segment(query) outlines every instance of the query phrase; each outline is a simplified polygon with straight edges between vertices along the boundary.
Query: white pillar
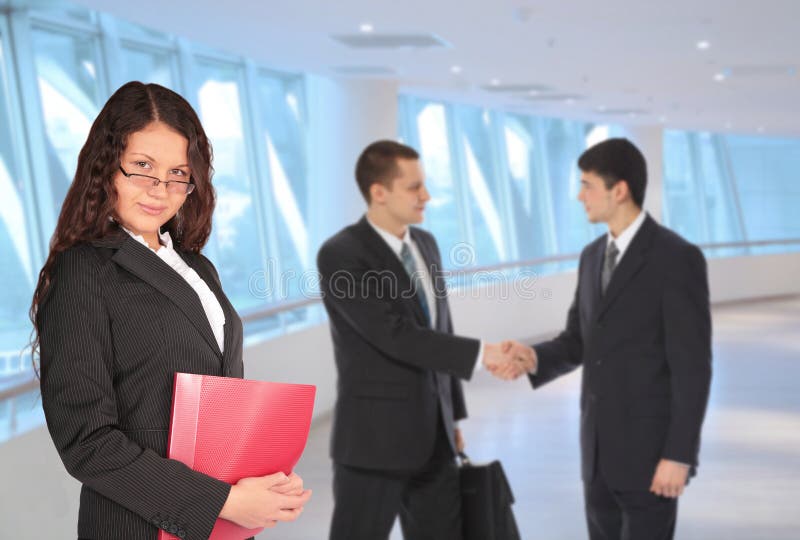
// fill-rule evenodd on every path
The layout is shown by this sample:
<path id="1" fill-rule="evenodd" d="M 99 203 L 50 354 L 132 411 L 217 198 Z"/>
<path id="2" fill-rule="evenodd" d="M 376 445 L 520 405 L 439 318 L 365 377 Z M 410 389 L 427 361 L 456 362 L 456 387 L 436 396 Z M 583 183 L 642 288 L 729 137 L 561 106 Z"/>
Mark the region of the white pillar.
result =
<path id="1" fill-rule="evenodd" d="M 354 171 L 357 158 L 368 144 L 380 139 L 398 139 L 398 90 L 396 82 L 390 81 L 355 79 L 337 79 L 315 75 L 307 75 L 307 90 L 310 125 L 309 142 L 309 170 L 313 213 L 309 224 L 313 239 L 317 245 L 343 227 L 357 220 L 366 211 L 366 205 L 356 185 Z"/>
<path id="2" fill-rule="evenodd" d="M 648 182 L 644 204 L 644 209 L 657 221 L 661 224 L 663 215 L 663 127 L 656 125 L 633 125 L 625 127 L 632 141 L 643 153 L 647 162 L 648 176 Z"/>

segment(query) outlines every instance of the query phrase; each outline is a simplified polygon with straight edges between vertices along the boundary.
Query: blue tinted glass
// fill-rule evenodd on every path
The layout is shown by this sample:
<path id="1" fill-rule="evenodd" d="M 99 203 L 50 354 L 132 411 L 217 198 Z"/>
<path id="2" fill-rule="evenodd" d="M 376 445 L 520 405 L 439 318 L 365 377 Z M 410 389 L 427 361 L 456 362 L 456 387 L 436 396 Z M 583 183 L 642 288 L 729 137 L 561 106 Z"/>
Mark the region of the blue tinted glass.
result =
<path id="1" fill-rule="evenodd" d="M 4 68 L 5 62 L 2 37 L 0 33 L 0 202 L 0 252 L 2 256 L 0 267 L 0 281 L 3 285 L 3 299 L 0 303 L 0 389 L 4 388 L 9 382 L 31 377 L 30 355 L 23 352 L 29 342 L 31 327 L 27 314 L 31 301 L 39 264 L 32 249 L 37 239 L 31 236 L 33 229 L 30 223 L 35 217 L 25 212 L 25 188 L 19 172 L 15 149 L 16 143 L 11 129 L 12 121 L 10 113 L 8 82 Z M 4 437 L 0 431 L 0 441 Z"/>
<path id="2" fill-rule="evenodd" d="M 800 183 L 795 176 L 800 169 L 800 139 L 788 139 L 760 137 L 725 136 L 723 139 L 727 149 L 740 201 L 742 214 L 748 240 L 768 240 L 786 238 L 800 239 Z"/>
<path id="3" fill-rule="evenodd" d="M 470 251 L 463 250 L 462 245 L 468 240 L 462 236 L 458 216 L 457 194 L 454 181 L 451 154 L 451 141 L 449 141 L 445 105 L 437 103 L 430 103 L 422 106 L 414 115 L 416 134 L 419 141 L 419 148 L 426 175 L 426 185 L 431 197 L 425 212 L 425 225 L 435 236 L 439 244 L 444 267 L 463 266 L 472 262 L 472 256 L 468 254 L 466 260 L 459 258 L 457 254 Z"/>
<path id="4" fill-rule="evenodd" d="M 281 77 L 275 74 L 263 73 L 258 77 L 259 138 L 257 150 L 265 155 L 269 173 L 269 187 L 275 215 L 271 216 L 276 228 L 277 258 L 273 266 L 280 275 L 271 277 L 277 278 L 275 292 L 268 300 L 296 299 L 302 296 L 301 275 L 313 266 L 308 224 L 309 211 L 306 145 L 306 128 L 302 80 L 298 77 Z"/>
<path id="5" fill-rule="evenodd" d="M 124 46 L 122 50 L 123 63 L 121 67 L 125 81 L 139 81 L 145 83 L 155 83 L 172 89 L 176 89 L 173 73 L 173 66 L 172 53 L 131 46 Z"/>
<path id="6" fill-rule="evenodd" d="M 454 110 L 456 115 L 456 132 L 460 145 L 463 174 L 462 181 L 470 220 L 469 224 L 476 257 L 476 265 L 486 265 L 508 260 L 510 255 L 504 220 L 505 216 L 501 186 L 501 179 L 497 172 L 494 141 L 493 120 L 488 110 L 465 106 L 455 106 Z"/>
<path id="7" fill-rule="evenodd" d="M 217 202 L 214 214 L 212 235 L 206 248 L 207 253 L 217 267 L 226 293 L 236 308 L 242 310 L 263 305 L 264 301 L 252 288 L 263 271 L 266 259 L 263 238 L 264 231 L 260 229 L 253 183 L 250 176 L 242 115 L 242 74 L 239 66 L 220 62 L 198 61 L 197 71 L 200 81 L 198 97 L 200 118 L 214 149 L 214 176 L 213 181 L 217 194 Z"/>
<path id="8" fill-rule="evenodd" d="M 71 34 L 64 34 L 42 29 L 35 29 L 32 34 L 39 91 L 47 138 L 47 150 L 54 208 L 59 209 L 76 170 L 78 154 L 85 141 L 92 123 L 99 112 L 101 100 L 98 67 L 97 50 L 94 36 L 81 37 Z"/>

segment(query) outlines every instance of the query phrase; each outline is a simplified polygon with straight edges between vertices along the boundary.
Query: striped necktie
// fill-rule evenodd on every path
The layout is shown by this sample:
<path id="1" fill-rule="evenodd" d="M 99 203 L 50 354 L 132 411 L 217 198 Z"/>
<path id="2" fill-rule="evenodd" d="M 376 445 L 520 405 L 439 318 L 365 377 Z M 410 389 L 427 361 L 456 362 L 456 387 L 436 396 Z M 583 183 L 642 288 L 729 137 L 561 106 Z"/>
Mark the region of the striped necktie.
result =
<path id="1" fill-rule="evenodd" d="M 430 313 L 424 288 L 421 275 L 417 270 L 417 266 L 408 243 L 403 242 L 400 254 L 402 263 L 411 280 L 424 314 L 427 325 L 430 326 L 431 322 Z"/>
<path id="2" fill-rule="evenodd" d="M 601 278 L 602 293 L 605 294 L 607 288 L 616 266 L 617 258 L 619 251 L 613 240 L 608 245 L 605 254 L 605 258 Z"/>

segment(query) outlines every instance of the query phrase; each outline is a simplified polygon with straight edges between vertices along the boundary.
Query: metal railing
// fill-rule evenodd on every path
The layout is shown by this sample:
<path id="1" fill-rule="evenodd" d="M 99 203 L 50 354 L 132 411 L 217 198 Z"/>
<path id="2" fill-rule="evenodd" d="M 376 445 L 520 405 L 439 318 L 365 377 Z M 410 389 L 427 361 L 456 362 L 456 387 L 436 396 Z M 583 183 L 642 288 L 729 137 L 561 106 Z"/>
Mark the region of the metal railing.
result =
<path id="1" fill-rule="evenodd" d="M 466 277 L 477 273 L 502 271 L 573 261 L 579 259 L 579 254 L 573 253 L 496 264 L 457 270 L 449 271 L 448 275 L 455 278 Z M 14 351 L 13 357 L 21 362 L 14 377 L 19 377 L 19 382 L 13 383 L 0 391 L 0 404 L 9 400 L 12 414 L 14 410 L 14 399 L 33 390 L 38 388 L 38 380 L 25 377 L 26 373 L 32 373 L 32 368 L 30 364 L 30 356 Z M 254 310 L 243 313 L 241 317 L 244 322 L 252 322 L 311 306 L 321 303 L 321 298 L 317 295 L 294 301 L 283 302 L 263 309 Z M 711 243 L 698 245 L 701 249 L 705 250 L 770 247 L 771 246 L 800 245 L 800 238 L 794 239 L 768 240 L 760 241 Z M 3 353 L 0 357 L 8 364 L 11 353 Z M 13 426 L 14 419 L 12 415 L 11 421 Z"/>

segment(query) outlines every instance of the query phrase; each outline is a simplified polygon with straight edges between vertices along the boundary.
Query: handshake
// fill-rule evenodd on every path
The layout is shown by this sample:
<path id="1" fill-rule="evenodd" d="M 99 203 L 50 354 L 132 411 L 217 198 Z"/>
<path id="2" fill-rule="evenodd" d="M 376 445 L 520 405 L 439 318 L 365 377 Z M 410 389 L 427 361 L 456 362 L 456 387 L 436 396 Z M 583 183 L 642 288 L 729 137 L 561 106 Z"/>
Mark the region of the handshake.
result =
<path id="1" fill-rule="evenodd" d="M 508 340 L 497 344 L 485 344 L 483 352 L 483 364 L 490 373 L 503 380 L 513 380 L 524 374 L 534 373 L 537 367 L 537 358 L 535 350 L 517 341 Z"/>

